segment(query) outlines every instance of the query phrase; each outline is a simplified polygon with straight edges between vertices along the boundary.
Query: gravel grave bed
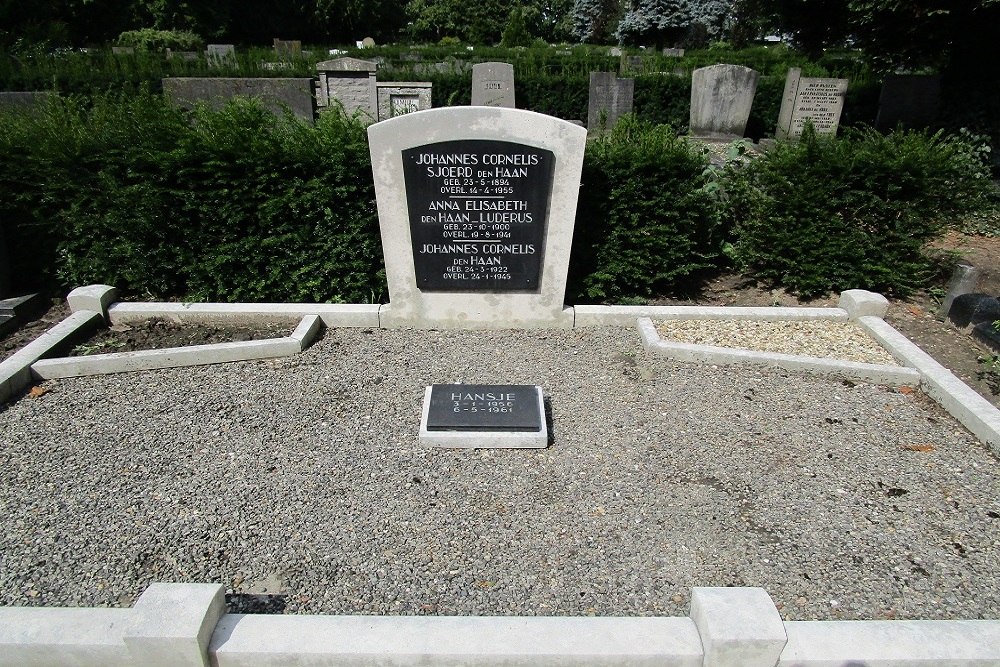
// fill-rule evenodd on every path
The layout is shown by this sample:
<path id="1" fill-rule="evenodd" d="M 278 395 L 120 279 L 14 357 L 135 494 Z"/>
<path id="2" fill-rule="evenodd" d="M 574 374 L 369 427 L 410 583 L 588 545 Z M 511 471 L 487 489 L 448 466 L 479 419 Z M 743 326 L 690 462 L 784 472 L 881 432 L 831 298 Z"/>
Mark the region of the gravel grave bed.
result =
<path id="1" fill-rule="evenodd" d="M 661 338 L 674 342 L 753 350 L 762 352 L 781 353 L 843 360 L 871 364 L 898 365 L 889 352 L 882 347 L 861 328 L 852 322 L 823 320 L 801 321 L 720 320 L 662 320 L 655 324 Z"/>
<path id="2" fill-rule="evenodd" d="M 266 610 L 287 613 L 493 615 L 687 615 L 692 586 L 761 586 L 770 593 L 785 619 L 1000 618 L 1000 464 L 988 449 L 919 392 L 901 393 L 879 386 L 732 366 L 685 365 L 645 354 L 634 328 L 603 328 L 560 331 L 424 332 L 405 330 L 332 329 L 303 354 L 284 359 L 51 381 L 46 394 L 0 407 L 0 605 L 127 606 L 153 581 L 219 582 L 229 587 L 231 610 L 266 599 Z M 545 393 L 553 441 L 545 450 L 451 450 L 422 447 L 416 438 L 425 385 L 456 382 L 539 384 Z"/>

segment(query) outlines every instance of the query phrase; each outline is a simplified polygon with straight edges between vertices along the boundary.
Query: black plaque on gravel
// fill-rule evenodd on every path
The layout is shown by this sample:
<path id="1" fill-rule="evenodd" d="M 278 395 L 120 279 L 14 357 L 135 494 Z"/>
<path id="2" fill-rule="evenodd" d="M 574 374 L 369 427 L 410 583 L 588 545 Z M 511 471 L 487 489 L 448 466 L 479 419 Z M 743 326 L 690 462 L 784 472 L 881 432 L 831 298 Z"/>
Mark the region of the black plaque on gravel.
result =
<path id="1" fill-rule="evenodd" d="M 537 291 L 539 286 L 544 249 L 543 244 L 554 170 L 554 154 L 550 151 L 512 142 L 493 140 L 454 140 L 423 145 L 403 151 L 403 167 L 417 288 L 431 291 Z"/>
<path id="2" fill-rule="evenodd" d="M 427 418 L 427 431 L 475 431 L 532 432 L 541 430 L 543 417 L 539 404 L 539 388 L 532 385 L 496 385 L 436 384 L 431 387 L 431 398 Z"/>

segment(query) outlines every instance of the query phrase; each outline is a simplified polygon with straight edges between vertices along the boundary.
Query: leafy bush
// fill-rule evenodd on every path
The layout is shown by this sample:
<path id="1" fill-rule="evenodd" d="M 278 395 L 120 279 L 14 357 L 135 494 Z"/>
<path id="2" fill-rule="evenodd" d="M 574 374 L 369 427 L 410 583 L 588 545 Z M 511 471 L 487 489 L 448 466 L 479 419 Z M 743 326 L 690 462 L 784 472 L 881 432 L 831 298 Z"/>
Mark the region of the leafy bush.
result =
<path id="1" fill-rule="evenodd" d="M 653 295 L 685 289 L 685 284 L 701 271 L 715 267 L 722 242 L 714 200 L 710 192 L 706 156 L 678 137 L 671 127 L 645 124 L 625 115 L 608 136 L 589 143 L 585 157 L 571 266 L 571 285 L 567 294 L 588 301 Z"/>
<path id="2" fill-rule="evenodd" d="M 731 170 L 724 180 L 727 194 L 726 217 L 734 232 L 733 255 L 739 265 L 754 272 L 761 279 L 780 284 L 806 297 L 852 288 L 863 288 L 902 296 L 925 283 L 932 267 L 923 247 L 957 217 L 983 208 L 992 186 L 977 142 L 968 137 L 896 131 L 886 137 L 871 130 L 847 131 L 841 139 L 818 137 L 809 127 L 799 143 L 782 142 L 748 165 Z"/>
<path id="3" fill-rule="evenodd" d="M 76 98 L 58 98 L 38 115 L 5 113 L 0 121 L 0 210 L 18 279 L 55 291 L 96 282 L 113 284 L 128 292 L 202 300 L 366 301 L 379 299 L 385 288 L 367 145 L 363 126 L 335 113 L 324 114 L 313 128 L 290 116 L 276 117 L 252 101 L 235 100 L 219 113 L 200 108 L 189 118 L 154 94 L 98 96 L 89 107 Z"/>
<path id="4" fill-rule="evenodd" d="M 168 30 L 159 30 L 151 28 L 144 29 L 132 30 L 121 33 L 118 37 L 117 42 L 119 46 L 132 47 L 138 50 L 156 51 L 168 48 L 185 51 L 201 50 L 204 41 L 197 35 L 190 31 Z"/>

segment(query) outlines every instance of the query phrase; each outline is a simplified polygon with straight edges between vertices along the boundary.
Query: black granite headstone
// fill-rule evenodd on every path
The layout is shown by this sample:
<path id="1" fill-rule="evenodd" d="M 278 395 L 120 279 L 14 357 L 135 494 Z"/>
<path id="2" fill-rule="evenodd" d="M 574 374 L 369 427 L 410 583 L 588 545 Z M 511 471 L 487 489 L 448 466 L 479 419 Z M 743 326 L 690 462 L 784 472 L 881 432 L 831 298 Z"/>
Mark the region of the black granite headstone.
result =
<path id="1" fill-rule="evenodd" d="M 983 322 L 992 322 L 1000 319 L 1000 301 L 991 295 L 982 293 L 971 293 L 957 296 L 952 303 L 947 316 L 950 321 L 958 328 L 963 328 Z"/>
<path id="2" fill-rule="evenodd" d="M 538 387 L 531 385 L 481 385 L 459 384 L 434 384 L 432 388 L 427 420 L 427 431 L 476 431 L 529 432 L 541 430 L 543 416 L 539 408 Z"/>
<path id="3" fill-rule="evenodd" d="M 403 167 L 417 287 L 421 290 L 456 291 L 537 291 L 540 284 L 544 237 L 554 170 L 554 154 L 550 151 L 512 142 L 495 140 L 456 140 L 423 145 L 403 151 Z"/>

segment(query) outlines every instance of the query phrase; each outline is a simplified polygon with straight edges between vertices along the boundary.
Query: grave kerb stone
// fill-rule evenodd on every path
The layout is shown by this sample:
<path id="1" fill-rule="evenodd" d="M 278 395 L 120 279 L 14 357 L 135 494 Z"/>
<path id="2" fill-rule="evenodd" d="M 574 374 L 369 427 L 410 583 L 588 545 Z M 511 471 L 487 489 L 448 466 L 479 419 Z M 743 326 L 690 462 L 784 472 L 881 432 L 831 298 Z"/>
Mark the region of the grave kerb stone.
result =
<path id="1" fill-rule="evenodd" d="M 487 106 L 511 108 L 515 108 L 514 73 L 512 64 L 499 62 L 485 62 L 475 64 L 472 69 L 472 79 L 471 102 L 472 106 Z"/>
<path id="2" fill-rule="evenodd" d="M 571 123 L 534 112 L 503 108 L 470 106 L 435 109 L 404 115 L 368 127 L 373 172 L 390 301 L 380 312 L 381 324 L 391 327 L 444 328 L 521 328 L 572 327 L 572 309 L 564 306 L 566 281 L 587 131 Z M 425 147 L 430 155 L 438 143 L 494 141 L 518 154 L 514 161 L 525 161 L 527 154 L 551 156 L 551 188 L 546 205 L 533 213 L 545 219 L 516 220 L 509 234 L 540 233 L 539 248 L 523 244 L 493 244 L 489 252 L 493 254 L 517 253 L 522 262 L 540 261 L 540 273 L 535 284 L 526 279 L 521 289 L 497 289 L 495 280 L 483 282 L 490 289 L 421 289 L 418 284 L 410 216 L 420 225 L 422 210 L 409 211 L 403 152 Z M 525 210 L 521 188 L 547 180 L 542 172 L 510 183 L 516 186 L 497 200 L 512 200 L 511 210 Z M 421 261 L 434 260 L 439 248 L 431 246 Z M 458 178 L 479 177 L 480 168 L 465 172 Z M 475 254 L 488 240 L 461 250 Z M 473 197 L 441 193 L 440 199 Z M 429 227 L 430 233 L 437 233 L 437 227 Z M 450 234 L 461 234 L 460 228 Z"/>
<path id="3" fill-rule="evenodd" d="M 810 121 L 817 134 L 835 135 L 839 126 L 840 118 L 848 85 L 848 79 L 826 78 L 803 78 L 799 68 L 790 68 L 787 75 L 775 134 L 776 138 L 794 139 L 800 137 L 807 121 Z"/>
<path id="4" fill-rule="evenodd" d="M 743 66 L 720 64 L 697 69 L 692 74 L 692 84 L 689 131 L 691 137 L 730 140 L 743 137 L 750 112 L 759 75 L 755 70 Z"/>

